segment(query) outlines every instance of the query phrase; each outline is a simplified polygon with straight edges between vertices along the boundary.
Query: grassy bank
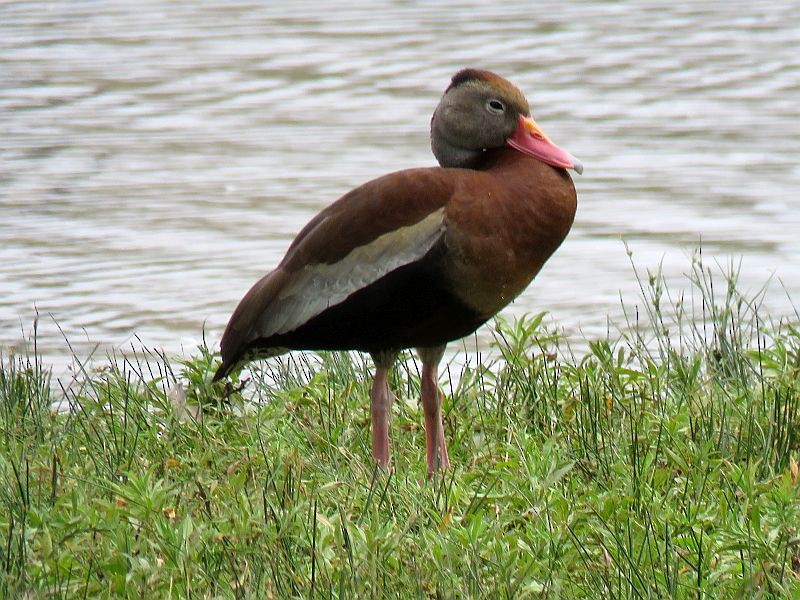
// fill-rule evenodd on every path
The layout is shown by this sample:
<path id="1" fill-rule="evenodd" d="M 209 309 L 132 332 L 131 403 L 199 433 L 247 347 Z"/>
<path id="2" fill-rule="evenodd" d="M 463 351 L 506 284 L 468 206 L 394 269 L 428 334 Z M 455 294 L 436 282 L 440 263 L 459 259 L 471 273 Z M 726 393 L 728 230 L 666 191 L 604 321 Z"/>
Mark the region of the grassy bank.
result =
<path id="1" fill-rule="evenodd" d="M 701 265 L 697 265 L 692 296 L 670 300 L 656 276 L 642 289 L 648 301 L 630 307 L 627 331 L 593 343 L 575 357 L 563 337 L 546 329 L 538 317 L 497 326 L 497 360 L 462 372 L 444 399 L 453 470 L 426 481 L 417 365 L 409 356 L 392 383 L 399 396 L 392 420 L 395 471 L 389 476 L 374 469 L 370 456 L 368 422 L 369 365 L 356 354 L 294 355 L 256 370 L 245 389 L 208 384 L 215 359 L 206 352 L 181 362 L 147 352 L 114 360 L 63 385 L 52 381 L 32 348 L 28 357 L 3 357 L 0 373 L 0 595 L 7 597 L 312 597 L 663 598 L 800 597 L 800 382 L 800 332 L 789 325 L 763 322 L 752 301 L 739 297 L 731 280 L 716 292 Z M 52 411 L 52 397 L 63 397 L 68 410 Z"/>

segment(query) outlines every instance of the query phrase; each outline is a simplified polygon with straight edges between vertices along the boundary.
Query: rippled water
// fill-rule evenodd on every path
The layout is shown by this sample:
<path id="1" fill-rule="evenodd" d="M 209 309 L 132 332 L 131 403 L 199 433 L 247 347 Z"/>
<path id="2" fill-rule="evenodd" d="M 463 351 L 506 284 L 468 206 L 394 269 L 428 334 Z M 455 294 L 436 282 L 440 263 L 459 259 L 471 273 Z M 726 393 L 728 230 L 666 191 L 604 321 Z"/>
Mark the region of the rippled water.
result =
<path id="1" fill-rule="evenodd" d="M 798 2 L 577 2 L 573 3 L 391 2 L 258 3 L 145 1 L 0 3 L 0 348 L 18 345 L 38 309 L 40 344 L 48 361 L 58 366 L 69 361 L 59 325 L 79 355 L 129 344 L 133 336 L 174 353 L 206 336 L 214 344 L 243 291 L 280 259 L 293 234 L 318 210 L 355 185 L 395 169 L 434 164 L 428 145 L 429 117 L 452 73 L 466 65 L 495 69 L 527 92 L 538 121 L 555 141 L 583 160 L 586 174 L 575 177 L 581 206 L 571 235 L 534 284 L 510 309 L 512 314 L 546 309 L 575 336 L 604 332 L 608 315 L 619 315 L 619 294 L 635 302 L 636 288 L 623 240 L 627 241 L 639 266 L 655 268 L 661 259 L 670 285 L 685 288 L 690 253 L 701 241 L 705 258 L 743 257 L 742 287 L 756 289 L 773 273 L 795 297 L 800 289 L 800 124 L 800 35 Z M 773 284 L 766 303 L 780 312 L 790 307 L 780 285 Z"/>

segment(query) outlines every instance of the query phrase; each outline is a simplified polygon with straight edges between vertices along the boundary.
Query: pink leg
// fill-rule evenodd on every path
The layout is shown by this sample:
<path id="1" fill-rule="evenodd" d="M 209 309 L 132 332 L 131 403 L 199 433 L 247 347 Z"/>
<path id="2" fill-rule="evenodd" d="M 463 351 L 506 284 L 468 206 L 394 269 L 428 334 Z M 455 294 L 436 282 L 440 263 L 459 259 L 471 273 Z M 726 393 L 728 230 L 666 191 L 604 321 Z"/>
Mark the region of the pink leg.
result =
<path id="1" fill-rule="evenodd" d="M 388 470 L 390 461 L 389 421 L 394 397 L 388 386 L 388 373 L 395 360 L 397 354 L 392 352 L 382 352 L 371 355 L 376 365 L 376 371 L 371 390 L 371 428 L 373 457 L 383 470 Z"/>
<path id="2" fill-rule="evenodd" d="M 421 398 L 425 420 L 427 466 L 429 476 L 440 468 L 448 469 L 450 465 L 444 432 L 441 408 L 442 394 L 438 386 L 438 366 L 444 351 L 444 346 L 435 348 L 419 348 L 418 352 L 422 361 Z"/>
<path id="3" fill-rule="evenodd" d="M 389 426 L 389 420 L 393 398 L 388 386 L 388 370 L 383 368 L 377 368 L 371 391 L 371 407 L 372 445 L 373 457 L 383 469 L 388 470 L 390 459 Z"/>

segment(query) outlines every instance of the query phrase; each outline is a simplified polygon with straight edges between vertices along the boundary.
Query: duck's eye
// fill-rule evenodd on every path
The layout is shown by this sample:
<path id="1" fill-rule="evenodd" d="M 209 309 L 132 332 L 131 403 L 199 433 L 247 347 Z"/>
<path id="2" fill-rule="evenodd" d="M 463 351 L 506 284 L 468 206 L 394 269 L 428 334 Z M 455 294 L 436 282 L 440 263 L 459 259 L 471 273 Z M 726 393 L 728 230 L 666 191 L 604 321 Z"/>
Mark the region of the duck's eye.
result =
<path id="1" fill-rule="evenodd" d="M 496 99 L 489 99 L 486 104 L 486 109 L 490 112 L 494 114 L 502 114 L 505 110 L 505 105 L 500 101 Z"/>

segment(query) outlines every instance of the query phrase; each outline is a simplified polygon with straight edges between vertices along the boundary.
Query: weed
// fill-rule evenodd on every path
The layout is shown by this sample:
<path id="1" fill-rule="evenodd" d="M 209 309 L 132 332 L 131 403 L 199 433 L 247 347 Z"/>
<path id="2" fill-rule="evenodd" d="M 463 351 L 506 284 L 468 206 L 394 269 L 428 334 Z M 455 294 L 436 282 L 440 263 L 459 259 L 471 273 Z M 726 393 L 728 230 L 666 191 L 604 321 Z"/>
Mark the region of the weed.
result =
<path id="1" fill-rule="evenodd" d="M 644 304 L 627 308 L 628 319 L 617 335 L 590 341 L 586 353 L 576 358 L 560 333 L 548 329 L 544 314 L 496 324 L 494 359 L 464 369 L 450 384 L 444 405 L 453 469 L 426 479 L 418 366 L 408 354 L 391 382 L 398 395 L 392 417 L 394 471 L 384 474 L 372 462 L 368 432 L 369 362 L 362 356 L 340 353 L 292 354 L 253 366 L 243 382 L 210 384 L 216 357 L 204 347 L 173 365 L 168 357 L 145 349 L 112 358 L 104 369 L 78 368 L 75 380 L 59 386 L 61 410 L 54 410 L 55 389 L 34 345 L 29 356 L 2 356 L 0 372 L 0 596 L 206 597 L 474 597 L 657 598 L 788 597 L 800 595 L 800 483 L 798 474 L 800 334 L 793 323 L 767 324 L 756 299 L 742 297 L 735 286 L 735 268 L 718 274 L 705 266 L 700 255 L 693 262 L 691 292 L 674 298 L 657 272 L 640 275 Z"/>

